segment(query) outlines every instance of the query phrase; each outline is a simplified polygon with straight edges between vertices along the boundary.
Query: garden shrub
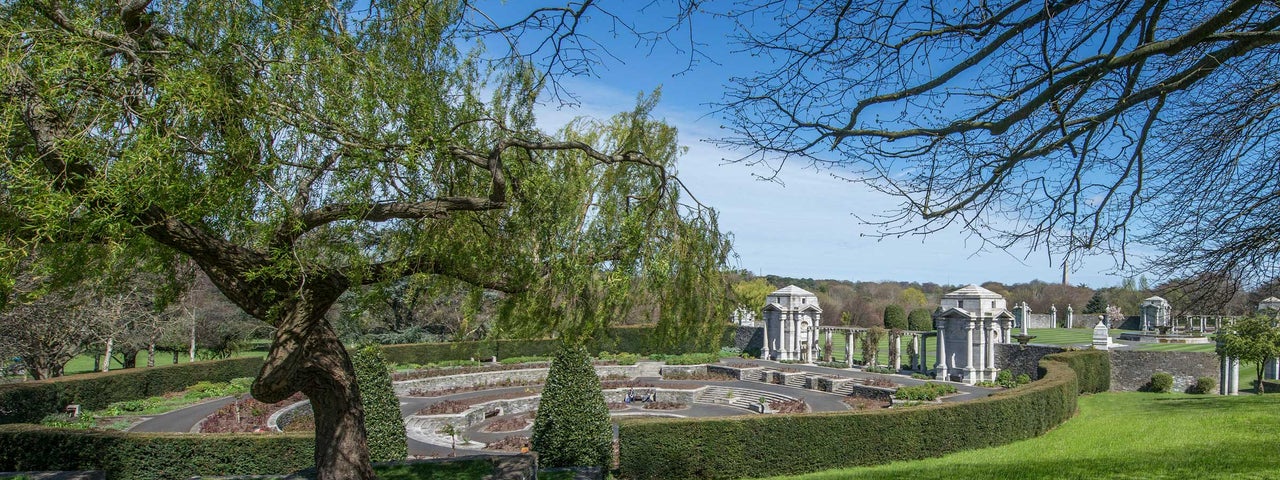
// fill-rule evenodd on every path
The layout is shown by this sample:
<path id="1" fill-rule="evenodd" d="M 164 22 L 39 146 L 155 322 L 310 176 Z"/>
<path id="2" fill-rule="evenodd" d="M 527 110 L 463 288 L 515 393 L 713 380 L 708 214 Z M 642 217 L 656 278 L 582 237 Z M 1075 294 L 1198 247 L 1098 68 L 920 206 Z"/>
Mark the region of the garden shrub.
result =
<path id="1" fill-rule="evenodd" d="M 901 306 L 891 304 L 885 307 L 883 315 L 884 328 L 890 330 L 905 330 L 909 328 L 909 323 L 906 312 Z"/>
<path id="2" fill-rule="evenodd" d="M 692 365 L 711 364 L 718 363 L 720 358 L 717 354 L 697 353 L 690 353 L 686 354 L 662 356 L 662 360 L 668 365 Z"/>
<path id="3" fill-rule="evenodd" d="M 1164 372 L 1159 372 L 1153 375 L 1152 375 L 1149 386 L 1149 390 L 1156 393 L 1168 393 L 1172 390 L 1174 378 L 1171 374 Z"/>
<path id="4" fill-rule="evenodd" d="M 364 411 L 364 421 L 367 434 L 369 452 L 372 461 L 404 460 L 408 455 L 405 426 L 400 410 L 399 401 L 395 394 L 389 369 L 382 356 L 381 349 L 375 345 L 366 345 L 356 349 L 351 358 L 353 363 Z"/>
<path id="5" fill-rule="evenodd" d="M 901 400 L 920 401 L 934 401 L 943 396 L 958 392 L 956 387 L 949 384 L 943 384 L 930 382 L 921 385 L 900 387 L 893 396 Z"/>
<path id="6" fill-rule="evenodd" d="M 115 402 L 131 401 L 183 390 L 202 381 L 226 382 L 235 378 L 256 376 L 262 365 L 262 359 L 254 357 L 239 358 L 143 368 L 134 368 L 66 376 L 37 381 L 0 385 L 0 423 L 35 423 L 52 413 L 61 413 L 68 404 L 79 404 L 82 410 L 100 410 Z"/>
<path id="7" fill-rule="evenodd" d="M 1197 378 L 1195 383 L 1192 387 L 1190 393 L 1203 394 L 1209 394 L 1214 392 L 1217 386 L 1216 380 L 1211 377 L 1203 376 Z"/>
<path id="8" fill-rule="evenodd" d="M 261 475 L 283 475 L 311 467 L 314 463 L 314 436 L 307 434 L 240 435 L 220 434 L 197 435 L 183 434 L 148 434 L 54 428 L 28 424 L 0 425 L 0 466 L 0 471 L 99 470 L 114 480 L 190 478 L 196 476 Z"/>
<path id="9" fill-rule="evenodd" d="M 930 331 L 934 330 L 931 310 L 924 308 L 912 309 L 908 316 L 908 325 L 910 330 L 917 331 Z"/>
<path id="10" fill-rule="evenodd" d="M 601 388 L 601 384 L 585 348 L 565 344 L 558 350 L 549 369 L 530 439 L 532 449 L 538 453 L 540 467 L 547 468 L 583 466 L 608 466 L 612 455 L 612 430 L 609 413 Z"/>
<path id="11" fill-rule="evenodd" d="M 1062 361 L 1044 361 L 1042 379 L 1024 388 L 1001 391 L 984 399 L 905 409 L 870 409 L 853 412 L 750 416 L 706 419 L 624 419 L 619 422 L 620 477 L 637 480 L 685 478 L 724 479 L 798 474 L 840 467 L 849 467 L 927 458 L 961 450 L 990 447 L 1038 436 L 1075 415 L 1079 386 L 1072 368 Z M 851 431 L 860 438 L 873 440 L 849 441 Z M 776 452 L 787 452 L 787 459 L 780 462 Z"/>

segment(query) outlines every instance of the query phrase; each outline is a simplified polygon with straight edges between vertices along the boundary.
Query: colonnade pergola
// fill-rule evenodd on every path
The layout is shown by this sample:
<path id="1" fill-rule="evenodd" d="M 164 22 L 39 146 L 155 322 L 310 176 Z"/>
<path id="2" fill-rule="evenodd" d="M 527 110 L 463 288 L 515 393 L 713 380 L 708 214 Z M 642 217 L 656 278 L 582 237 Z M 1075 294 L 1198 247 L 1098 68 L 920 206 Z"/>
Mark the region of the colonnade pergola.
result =
<path id="1" fill-rule="evenodd" d="M 890 346 L 887 366 L 896 371 L 903 369 L 902 341 L 905 336 L 909 339 L 907 344 L 915 355 L 907 355 L 906 369 L 921 372 L 927 372 L 930 368 L 925 351 L 927 347 L 927 339 L 935 335 L 935 332 L 902 330 L 886 330 Z M 869 329 L 864 327 L 822 326 L 817 329 L 820 335 L 824 336 L 826 345 L 835 345 L 833 341 L 837 333 L 843 334 L 845 347 L 844 363 L 850 366 L 854 365 L 854 350 Z M 862 359 L 869 365 L 875 365 L 874 359 Z M 827 361 L 835 361 L 828 357 Z"/>

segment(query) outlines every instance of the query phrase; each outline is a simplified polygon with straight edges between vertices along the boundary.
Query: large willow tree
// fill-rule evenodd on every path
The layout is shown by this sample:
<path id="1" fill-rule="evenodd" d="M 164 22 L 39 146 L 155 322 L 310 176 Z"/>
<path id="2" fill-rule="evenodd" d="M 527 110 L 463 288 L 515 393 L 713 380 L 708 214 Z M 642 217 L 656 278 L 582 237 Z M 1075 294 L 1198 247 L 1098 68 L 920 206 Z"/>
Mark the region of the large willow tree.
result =
<path id="1" fill-rule="evenodd" d="M 275 326 L 274 342 L 251 391 L 262 402 L 276 402 L 300 390 L 310 398 L 316 412 L 317 464 L 321 478 L 371 478 L 362 410 L 350 359 L 324 315 L 346 289 L 423 274 L 506 293 L 501 317 L 510 330 L 551 332 L 567 338 L 588 335 L 640 294 L 666 299 L 656 320 L 672 336 L 702 333 L 724 315 L 726 285 L 720 277 L 729 250 L 711 211 L 682 203 L 682 186 L 672 174 L 678 153 L 675 130 L 648 117 L 656 98 L 642 96 L 636 109 L 607 121 L 578 121 L 556 136 L 536 132 L 531 107 L 548 78 L 515 55 L 510 62 L 486 62 L 473 40 L 457 35 L 468 5 L 449 2 L 156 1 L 76 2 L 22 0 L 0 4 L 0 24 L 5 44 L 0 77 L 0 130 L 6 150 L 0 165 L 0 218 L 6 269 L 38 249 L 41 262 L 76 261 L 76 271 L 93 276 L 99 259 L 139 254 L 188 256 L 242 310 Z"/>

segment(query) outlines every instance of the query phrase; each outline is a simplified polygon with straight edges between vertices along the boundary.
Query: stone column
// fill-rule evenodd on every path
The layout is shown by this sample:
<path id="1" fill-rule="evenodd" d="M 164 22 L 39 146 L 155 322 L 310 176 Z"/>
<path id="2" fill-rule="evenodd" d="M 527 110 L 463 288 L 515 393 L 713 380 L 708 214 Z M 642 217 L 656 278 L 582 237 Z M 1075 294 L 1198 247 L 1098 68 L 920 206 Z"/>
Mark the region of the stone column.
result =
<path id="1" fill-rule="evenodd" d="M 778 343 L 779 341 L 779 351 L 778 360 L 790 360 L 790 345 L 788 333 L 788 324 L 786 312 L 781 312 L 779 316 L 779 329 L 780 333 Z"/>
<path id="2" fill-rule="evenodd" d="M 1230 391 L 1229 378 L 1229 358 L 1224 356 L 1220 358 L 1220 371 L 1219 394 L 1222 395 L 1228 395 Z"/>
<path id="3" fill-rule="evenodd" d="M 1067 309 L 1066 320 L 1067 324 L 1067 328 L 1073 328 L 1073 322 L 1074 312 L 1072 306 L 1068 303 Z"/>
<path id="4" fill-rule="evenodd" d="M 846 339 L 845 360 L 847 367 L 852 367 L 853 359 L 854 342 L 853 340 L 854 338 L 853 331 L 847 329 L 845 332 Z"/>
<path id="5" fill-rule="evenodd" d="M 894 343 L 892 349 L 895 353 L 890 360 L 893 369 L 895 373 L 901 369 L 901 358 L 902 354 L 901 349 L 901 334 L 896 334 L 890 333 L 890 341 Z"/>
<path id="6" fill-rule="evenodd" d="M 964 370 L 964 382 L 971 384 L 975 383 L 974 376 L 974 355 L 973 334 L 974 326 L 972 321 L 966 320 L 964 327 L 966 338 L 965 345 L 966 349 L 965 353 L 966 363 Z"/>
<path id="7" fill-rule="evenodd" d="M 822 348 L 825 349 L 827 345 L 832 345 L 832 352 L 827 355 L 826 362 L 834 361 L 833 357 L 834 353 L 833 334 L 834 332 L 830 329 L 826 329 L 825 342 Z"/>
<path id="8" fill-rule="evenodd" d="M 1057 311 L 1056 306 L 1051 304 L 1050 313 L 1051 320 L 1051 324 L 1050 328 L 1057 328 L 1058 324 L 1057 319 Z"/>
<path id="9" fill-rule="evenodd" d="M 986 365 L 988 369 L 988 380 L 994 381 L 996 378 L 996 374 L 999 369 L 996 363 L 995 349 L 997 344 L 1000 343 L 1000 339 L 1003 335 L 1003 330 L 997 322 L 993 320 L 991 325 L 993 330 L 988 337 L 987 356 L 988 354 Z"/>
<path id="10" fill-rule="evenodd" d="M 1239 387 L 1238 383 L 1239 379 L 1239 370 L 1240 362 L 1238 358 L 1232 357 L 1230 361 L 1231 390 L 1230 395 L 1239 395 Z"/>
<path id="11" fill-rule="evenodd" d="M 937 326 L 937 345 L 935 353 L 937 359 L 935 366 L 936 378 L 940 380 L 948 380 L 948 369 L 945 344 L 945 323 L 939 323 Z"/>
<path id="12" fill-rule="evenodd" d="M 760 355 L 760 358 L 764 360 L 770 360 L 770 340 L 768 332 L 769 332 L 769 320 L 765 317 L 764 322 L 763 339 L 763 344 Z"/>

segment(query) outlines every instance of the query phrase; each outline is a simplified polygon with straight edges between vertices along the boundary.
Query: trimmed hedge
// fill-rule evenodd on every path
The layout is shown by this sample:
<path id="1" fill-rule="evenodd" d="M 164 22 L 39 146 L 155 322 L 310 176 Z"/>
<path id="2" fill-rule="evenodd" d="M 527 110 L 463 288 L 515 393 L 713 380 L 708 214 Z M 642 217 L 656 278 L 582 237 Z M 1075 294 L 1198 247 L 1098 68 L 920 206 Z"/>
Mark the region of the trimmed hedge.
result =
<path id="1" fill-rule="evenodd" d="M 222 382 L 241 377 L 255 377 L 261 368 L 263 359 L 254 357 L 244 357 L 221 360 L 144 368 L 121 369 L 108 372 L 79 374 L 37 381 L 0 385 L 0 423 L 37 423 L 48 414 L 62 412 L 68 404 L 80 404 L 82 409 L 96 410 L 118 401 L 136 400 L 184 389 L 200 381 Z"/>
<path id="2" fill-rule="evenodd" d="M 395 394 L 389 369 L 382 356 L 381 351 L 375 344 L 356 348 L 351 357 L 363 406 L 368 448 L 372 462 L 402 460 L 408 456 L 405 424 L 401 414 L 399 401 Z"/>
<path id="3" fill-rule="evenodd" d="M 450 360 L 464 360 L 469 359 L 486 360 L 494 356 L 500 359 L 523 356 L 549 357 L 555 354 L 560 341 L 555 339 L 527 339 L 523 340 L 491 340 L 391 345 L 382 345 L 385 358 L 392 363 L 414 363 L 421 364 Z M 654 328 L 650 326 L 609 327 L 600 335 L 586 344 L 589 354 L 596 355 L 600 352 L 626 352 L 644 355 L 653 354 L 687 353 L 705 349 L 693 348 L 698 342 L 692 340 L 675 346 L 661 347 L 656 344 Z M 721 333 L 716 349 L 722 346 L 733 346 L 736 327 L 728 326 Z M 710 350 L 705 353 L 715 352 Z"/>
<path id="4" fill-rule="evenodd" d="M 1078 350 L 1046 355 L 1043 359 L 1066 363 L 1078 376 L 1079 393 L 1086 394 L 1105 392 L 1110 390 L 1111 366 L 1110 357 L 1107 351 L 1097 350 Z M 1042 368 L 1045 363 L 1041 361 Z"/>
<path id="5" fill-rule="evenodd" d="M 311 467 L 314 463 L 315 438 L 308 434 L 249 435 L 237 434 L 196 435 L 184 434 L 143 434 L 55 428 L 26 424 L 0 426 L 0 467 L 0 471 L 82 470 L 103 470 L 112 480 L 153 479 L 180 479 L 200 475 L 243 475 L 286 474 Z"/>
<path id="6" fill-rule="evenodd" d="M 630 479 L 706 478 L 711 479 L 788 475 L 829 469 L 932 457 L 960 450 L 989 447 L 1038 436 L 1075 415 L 1079 389 L 1076 373 L 1064 362 L 1045 361 L 1040 364 L 1045 371 L 1040 381 L 1022 388 L 1003 391 L 986 398 L 967 402 L 911 408 L 841 413 L 774 415 L 709 419 L 629 419 L 619 422 L 620 476 Z M 777 452 L 787 452 L 787 461 L 778 461 Z"/>
<path id="7" fill-rule="evenodd" d="M 556 354 L 548 373 L 530 438 L 531 448 L 538 453 L 540 468 L 592 466 L 606 467 L 611 459 L 612 447 L 612 431 L 609 411 L 602 392 L 600 380 L 584 347 L 564 345 Z"/>

